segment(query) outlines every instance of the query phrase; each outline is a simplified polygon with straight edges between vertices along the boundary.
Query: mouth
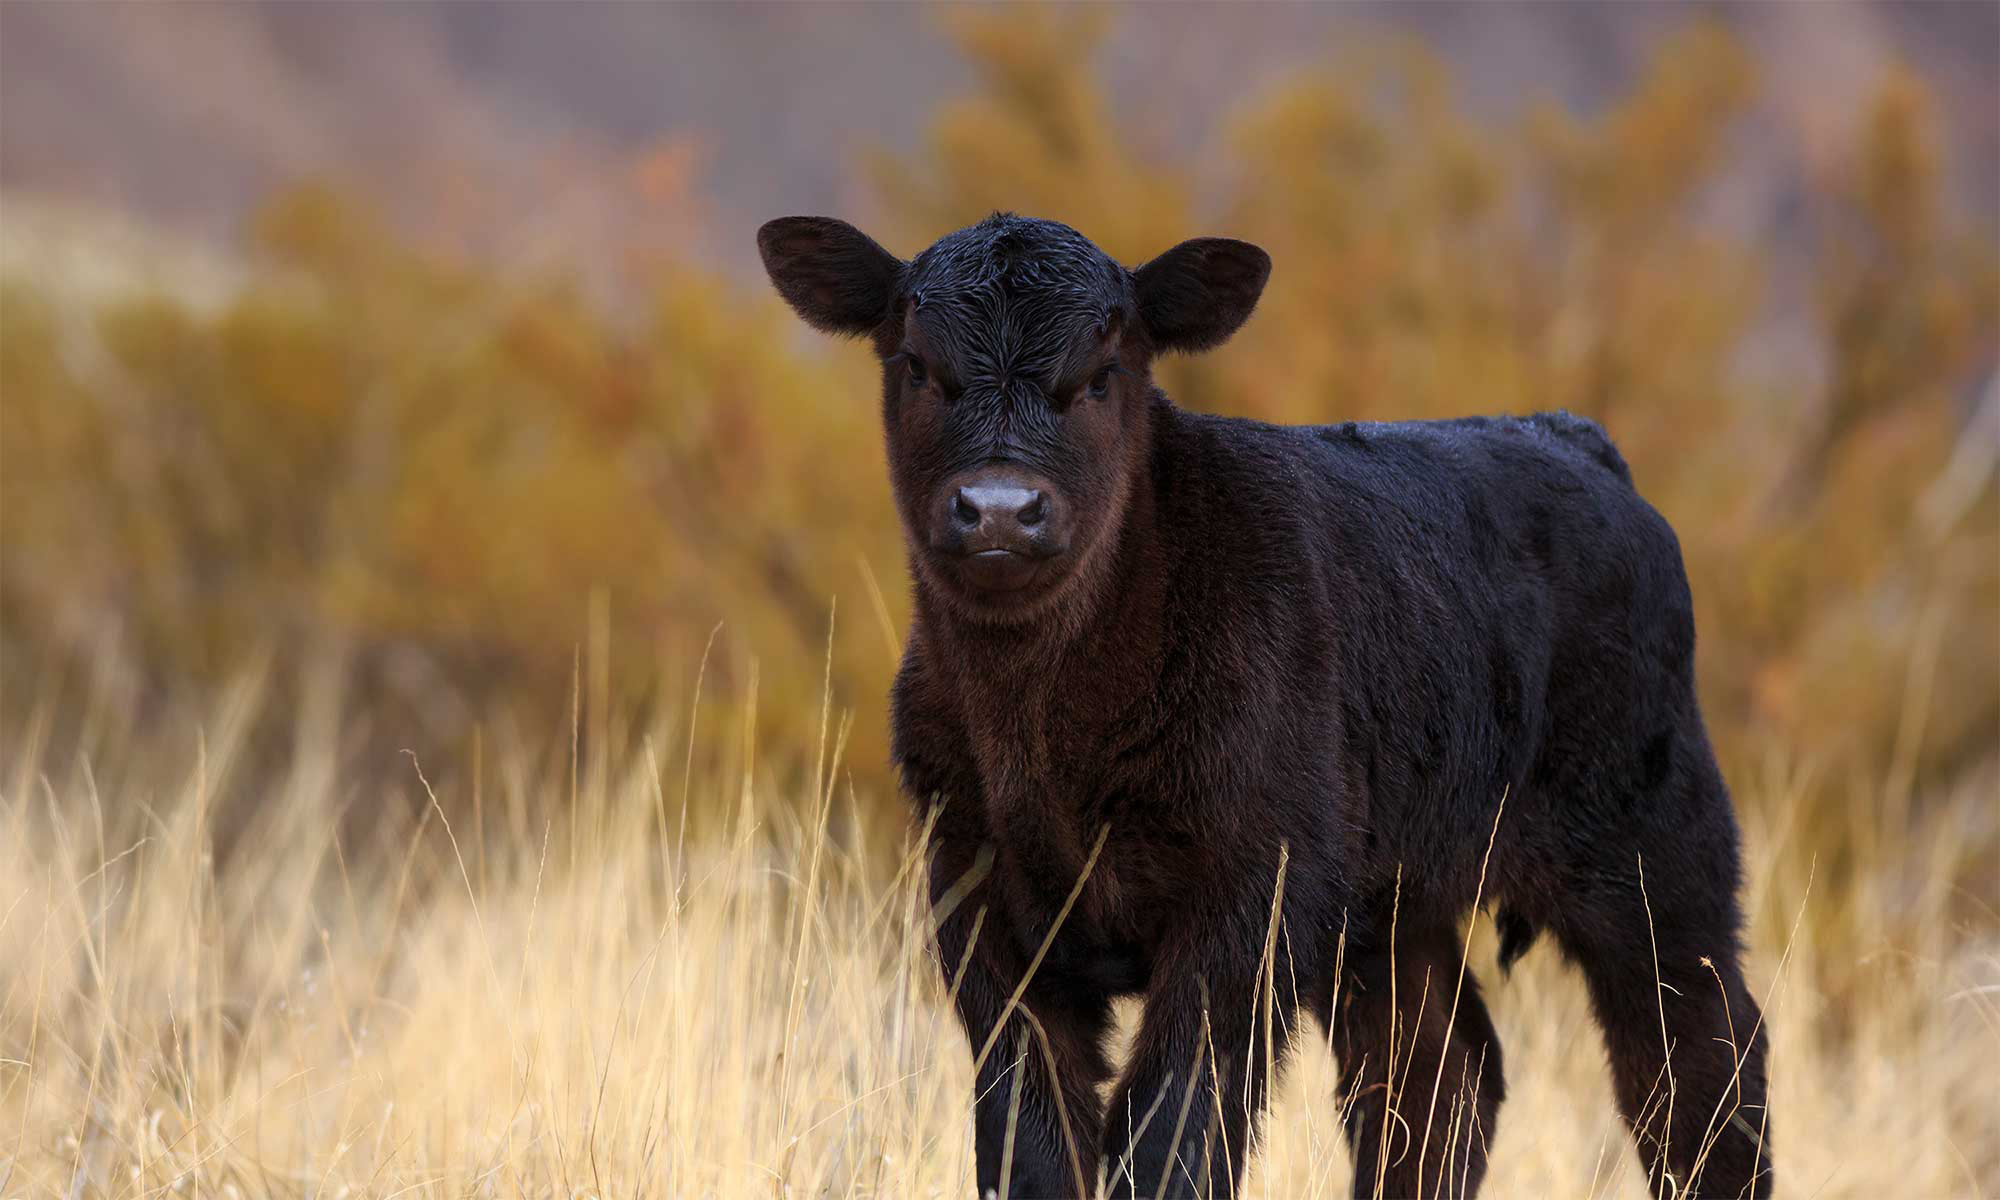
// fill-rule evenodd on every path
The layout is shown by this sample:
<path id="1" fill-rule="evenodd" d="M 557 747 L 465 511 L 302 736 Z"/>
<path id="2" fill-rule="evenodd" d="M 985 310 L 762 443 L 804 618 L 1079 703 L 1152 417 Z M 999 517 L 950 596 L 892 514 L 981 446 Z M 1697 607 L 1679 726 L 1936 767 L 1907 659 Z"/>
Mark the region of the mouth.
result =
<path id="1" fill-rule="evenodd" d="M 972 591 L 995 597 L 1021 592 L 1029 588 L 1041 574 L 1046 559 L 1004 549 L 990 549 L 964 556 L 959 561 L 959 574 Z"/>

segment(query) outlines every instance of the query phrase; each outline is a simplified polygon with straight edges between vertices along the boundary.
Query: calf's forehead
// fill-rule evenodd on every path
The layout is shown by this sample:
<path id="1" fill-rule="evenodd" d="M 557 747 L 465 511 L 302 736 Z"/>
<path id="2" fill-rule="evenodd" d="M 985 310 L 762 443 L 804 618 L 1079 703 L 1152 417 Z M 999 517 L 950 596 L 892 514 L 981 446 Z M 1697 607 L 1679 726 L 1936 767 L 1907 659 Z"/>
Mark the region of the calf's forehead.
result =
<path id="1" fill-rule="evenodd" d="M 920 330 L 925 342 L 971 380 L 1026 375 L 1050 382 L 1099 341 L 1115 316 L 1131 306 L 1130 274 L 1072 228 L 1052 222 L 1000 216 L 942 239 L 914 259 L 905 280 L 906 320 Z"/>

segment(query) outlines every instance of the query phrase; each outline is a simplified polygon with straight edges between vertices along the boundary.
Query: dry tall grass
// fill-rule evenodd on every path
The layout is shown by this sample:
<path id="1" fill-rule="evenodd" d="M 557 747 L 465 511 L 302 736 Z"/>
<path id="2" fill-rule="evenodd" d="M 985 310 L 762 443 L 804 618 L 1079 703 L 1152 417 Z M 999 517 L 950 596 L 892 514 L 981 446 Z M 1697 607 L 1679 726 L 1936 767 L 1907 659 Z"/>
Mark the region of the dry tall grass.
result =
<path id="1" fill-rule="evenodd" d="M 477 783 L 413 812 L 359 792 L 339 758 L 340 723 L 324 713 L 302 720 L 289 775 L 221 851 L 211 821 L 262 701 L 245 687 L 179 746 L 121 745 L 117 730 L 95 732 L 90 760 L 58 756 L 33 734 L 13 745 L 0 812 L 0 1196 L 957 1196 L 970 1194 L 969 1051 L 945 1007 L 908 858 L 888 869 L 849 847 L 869 844 L 869 811 L 843 786 L 819 786 L 795 805 L 748 771 L 710 772 L 681 757 L 687 730 L 657 729 L 622 761 L 539 768 L 525 751 L 490 752 Z M 1990 786 L 1893 802 L 1887 792 L 1776 768 L 1738 784 L 1748 830 L 1753 981 L 1768 989 L 1777 1154 L 1783 1193 L 1794 1196 L 1982 1195 L 2000 1191 L 1993 1063 L 2000 1062 L 2000 924 L 1986 890 L 2000 837 Z M 1511 1097 L 1492 1141 L 1491 1195 L 1639 1196 L 1644 1184 L 1614 1111 L 1580 981 L 1544 946 L 1501 982 L 1484 921 L 1471 952 L 1505 1044 Z M 1349 1179 L 1332 1064 L 1316 1026 L 1306 1023 L 1266 1127 L 1249 1194 L 1271 1198 L 1345 1195 Z M 734 815 L 722 837 L 682 841 L 682 806 L 722 790 Z M 1855 846 L 1842 862 L 1814 861 L 1806 842 Z M 1853 823 L 1839 839 L 1803 836 L 1832 821 Z M 834 753 L 815 777 L 843 778 Z"/>

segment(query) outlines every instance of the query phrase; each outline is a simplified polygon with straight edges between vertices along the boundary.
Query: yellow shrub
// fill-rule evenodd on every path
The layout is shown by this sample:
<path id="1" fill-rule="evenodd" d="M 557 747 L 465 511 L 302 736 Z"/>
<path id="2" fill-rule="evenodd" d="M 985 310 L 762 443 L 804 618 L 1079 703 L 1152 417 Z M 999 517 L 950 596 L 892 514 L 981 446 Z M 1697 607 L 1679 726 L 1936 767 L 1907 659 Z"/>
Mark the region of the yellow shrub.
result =
<path id="1" fill-rule="evenodd" d="M 0 624 L 10 705 L 49 668 L 81 664 L 147 711 L 168 710 L 267 655 L 282 685 L 318 655 L 346 661 L 349 692 L 393 744 L 459 749 L 480 722 L 556 735 L 581 708 L 580 737 L 615 744 L 663 697 L 685 697 L 712 633 L 706 694 L 735 706 L 756 683 L 760 729 L 708 722 L 712 752 L 802 763 L 819 735 L 823 686 L 855 718 L 848 760 L 864 793 L 887 794 L 884 697 L 907 604 L 899 538 L 882 469 L 873 370 L 861 348 L 815 349 L 763 288 L 673 269 L 638 312 L 609 313 L 565 283 L 515 278 L 411 248 L 332 193 L 310 189 L 275 203 L 259 222 L 251 282 L 217 313 L 158 297 L 79 312 L 61 297 L 12 285 L 0 321 Z M 1815 191 L 1817 333 L 1824 361 L 1751 374 L 1743 362 L 1768 333 L 1768 249 L 1698 216 L 1755 82 L 1751 63 L 1723 33 L 1699 27 L 1670 42 L 1624 102 L 1588 121 L 1545 110 L 1518 128 L 1490 128 L 1458 107 L 1442 66 L 1409 47 L 1369 47 L 1307 72 L 1245 105 L 1217 162 L 1155 162 L 1112 114 L 1090 66 L 1103 23 L 1092 13 L 1011 10 L 952 19 L 982 86 L 938 112 L 928 143 L 908 159 L 874 157 L 889 243 L 905 253 L 998 207 L 1062 217 L 1131 262 L 1196 233 L 1226 232 L 1265 244 L 1278 265 L 1259 315 L 1230 348 L 1162 371 L 1182 404 L 1283 421 L 1411 418 L 1565 407 L 1605 422 L 1643 489 L 1679 528 L 1699 604 L 1700 666 L 1712 726 L 1732 762 L 1782 743 L 1872 779 L 1953 772 L 1992 752 L 2000 707 L 2000 539 L 1990 478 L 1947 513 L 1925 500 L 1957 446 L 1968 376 L 1995 349 L 1995 249 L 1947 217 L 1922 83 L 1899 73 L 1858 121 L 1847 173 Z"/>

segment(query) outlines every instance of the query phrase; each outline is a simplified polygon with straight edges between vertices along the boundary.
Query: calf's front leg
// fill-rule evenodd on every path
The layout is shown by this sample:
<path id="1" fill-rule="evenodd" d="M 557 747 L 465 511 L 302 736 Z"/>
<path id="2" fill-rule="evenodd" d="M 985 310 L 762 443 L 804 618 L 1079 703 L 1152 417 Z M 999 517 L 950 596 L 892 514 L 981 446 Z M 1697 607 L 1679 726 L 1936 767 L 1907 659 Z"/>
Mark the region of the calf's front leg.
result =
<path id="1" fill-rule="evenodd" d="M 1102 1045 L 1112 1015 L 1105 995 L 1048 977 L 1034 978 L 1009 1010 L 1028 965 L 989 877 L 990 860 L 968 844 L 939 844 L 933 848 L 930 883 L 933 911 L 940 914 L 936 937 L 939 965 L 975 1059 L 974 1134 L 977 1185 L 980 1197 L 1038 1200 L 1092 1195 L 1103 1116 L 1098 1087 L 1111 1074 Z"/>
<path id="2" fill-rule="evenodd" d="M 1281 935 L 1274 970 L 1267 970 L 1266 937 L 1270 916 L 1268 896 L 1210 920 L 1200 921 L 1166 947 L 1158 960 L 1131 1060 L 1111 1102 L 1106 1119 L 1104 1167 L 1110 1197 L 1229 1197 L 1239 1188 L 1248 1156 L 1248 1143 L 1264 1106 L 1268 1084 L 1284 1052 L 1299 1003 Z"/>

